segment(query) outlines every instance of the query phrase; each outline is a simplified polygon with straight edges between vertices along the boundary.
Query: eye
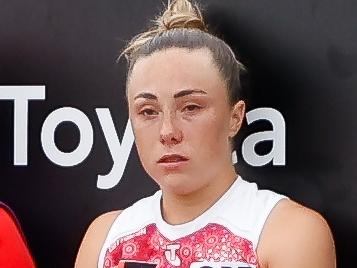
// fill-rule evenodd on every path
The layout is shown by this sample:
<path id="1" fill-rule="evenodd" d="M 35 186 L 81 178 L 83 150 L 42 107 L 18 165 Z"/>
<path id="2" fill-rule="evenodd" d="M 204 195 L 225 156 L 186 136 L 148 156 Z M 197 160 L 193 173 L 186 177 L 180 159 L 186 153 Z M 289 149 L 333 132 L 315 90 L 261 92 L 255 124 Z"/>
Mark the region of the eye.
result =
<path id="1" fill-rule="evenodd" d="M 151 109 L 144 109 L 140 111 L 139 114 L 145 117 L 152 117 L 158 114 L 155 110 Z"/>
<path id="2" fill-rule="evenodd" d="M 192 112 L 196 111 L 202 108 L 203 107 L 193 104 L 192 104 L 185 106 L 183 109 L 183 111 Z"/>

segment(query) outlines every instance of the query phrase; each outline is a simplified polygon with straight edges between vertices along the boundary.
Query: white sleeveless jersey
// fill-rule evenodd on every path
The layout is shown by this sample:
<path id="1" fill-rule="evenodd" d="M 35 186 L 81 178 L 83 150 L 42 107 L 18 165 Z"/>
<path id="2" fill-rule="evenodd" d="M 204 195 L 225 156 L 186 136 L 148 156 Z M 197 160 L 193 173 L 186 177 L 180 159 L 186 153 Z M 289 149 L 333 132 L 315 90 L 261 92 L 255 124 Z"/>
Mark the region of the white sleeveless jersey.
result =
<path id="1" fill-rule="evenodd" d="M 256 183 L 251 183 L 238 176 L 236 180 L 224 195 L 211 207 L 195 219 L 187 223 L 176 225 L 170 225 L 162 219 L 160 207 L 161 191 L 157 192 L 152 196 L 139 200 L 120 214 L 114 222 L 109 231 L 99 256 L 98 268 L 120 267 L 131 268 L 172 268 L 176 267 L 189 268 L 255 268 L 259 267 L 256 249 L 263 226 L 270 212 L 279 200 L 287 197 L 269 190 L 258 190 Z"/>

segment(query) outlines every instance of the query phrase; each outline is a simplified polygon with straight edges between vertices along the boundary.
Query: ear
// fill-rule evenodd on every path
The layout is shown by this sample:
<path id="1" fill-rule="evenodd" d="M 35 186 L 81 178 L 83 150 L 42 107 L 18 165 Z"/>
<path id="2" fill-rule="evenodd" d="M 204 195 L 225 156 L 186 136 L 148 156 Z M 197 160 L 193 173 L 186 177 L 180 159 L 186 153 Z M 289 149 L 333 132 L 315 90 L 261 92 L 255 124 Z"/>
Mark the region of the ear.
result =
<path id="1" fill-rule="evenodd" d="M 229 137 L 232 138 L 236 135 L 241 127 L 245 114 L 245 102 L 241 100 L 235 104 L 231 110 L 230 124 L 229 127 Z"/>

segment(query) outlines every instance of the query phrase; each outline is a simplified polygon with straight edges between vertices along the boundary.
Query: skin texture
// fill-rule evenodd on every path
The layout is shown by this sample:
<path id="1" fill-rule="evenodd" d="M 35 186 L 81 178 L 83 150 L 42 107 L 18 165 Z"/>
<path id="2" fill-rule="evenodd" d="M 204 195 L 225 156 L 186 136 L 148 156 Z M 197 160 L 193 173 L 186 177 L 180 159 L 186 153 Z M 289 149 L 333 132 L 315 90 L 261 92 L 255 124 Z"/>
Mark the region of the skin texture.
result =
<path id="1" fill-rule="evenodd" d="M 169 224 L 181 224 L 192 220 L 201 214 L 220 198 L 233 182 L 237 176 L 231 161 L 230 138 L 237 134 L 244 118 L 245 106 L 244 101 L 239 101 L 233 107 L 229 107 L 226 86 L 218 70 L 214 64 L 209 49 L 198 49 L 190 51 L 180 48 L 170 48 L 140 59 L 136 63 L 127 84 L 129 109 L 129 116 L 134 130 L 135 140 L 141 162 L 145 170 L 160 186 L 163 192 L 163 217 Z M 281 200 L 270 213 L 261 235 L 257 250 L 261 268 L 299 268 L 303 267 L 326 268 L 335 267 L 335 253 L 332 236 L 329 227 L 321 215 L 290 200 Z M 101 246 L 112 223 L 119 212 L 113 212 L 99 217 L 90 226 L 85 236 L 78 254 L 75 267 L 96 267 Z M 161 156 L 169 153 L 181 154 L 189 159 L 182 167 L 174 169 L 168 169 L 157 163 Z"/>
<path id="2" fill-rule="evenodd" d="M 82 242 L 79 250 L 77 256 L 75 264 L 75 268 L 97 268 L 98 260 L 101 248 L 105 240 L 107 234 L 111 226 L 115 219 L 120 213 L 120 211 L 113 211 L 101 215 L 94 220 L 91 224 L 87 230 Z"/>
<path id="3" fill-rule="evenodd" d="M 236 176 L 231 159 L 231 151 L 229 139 L 237 133 L 241 125 L 244 114 L 244 101 L 239 101 L 234 108 L 229 106 L 226 86 L 217 69 L 212 62 L 209 50 L 205 49 L 195 50 L 191 52 L 185 49 L 172 48 L 167 50 L 157 52 L 150 56 L 139 60 L 134 67 L 128 83 L 128 92 L 129 114 L 134 132 L 136 144 L 142 165 L 146 171 L 160 186 L 163 191 L 163 211 L 165 219 L 170 223 L 177 224 L 191 220 L 199 215 L 221 196 L 232 183 Z M 163 155 L 172 153 L 179 154 L 189 158 L 186 165 L 178 170 L 167 170 L 156 163 Z M 196 90 L 190 94 L 181 96 L 189 90 Z M 177 210 L 183 211 L 182 216 Z"/>
<path id="4" fill-rule="evenodd" d="M 257 249 L 257 252 L 262 268 L 282 268 L 286 267 L 293 268 L 309 267 L 318 268 L 336 268 L 336 259 L 334 241 L 329 226 L 323 217 L 318 213 L 295 202 L 290 200 L 281 200 L 272 211 L 267 220 L 263 229 Z"/>

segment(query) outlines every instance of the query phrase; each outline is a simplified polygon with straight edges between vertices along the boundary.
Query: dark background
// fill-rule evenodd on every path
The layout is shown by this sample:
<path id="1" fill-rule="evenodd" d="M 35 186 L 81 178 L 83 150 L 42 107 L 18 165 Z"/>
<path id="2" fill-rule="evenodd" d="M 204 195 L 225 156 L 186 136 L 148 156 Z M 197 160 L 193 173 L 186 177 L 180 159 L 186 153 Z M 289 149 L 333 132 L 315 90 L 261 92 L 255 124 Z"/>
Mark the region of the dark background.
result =
<path id="1" fill-rule="evenodd" d="M 72 267 L 82 236 L 92 220 L 103 212 L 123 208 L 140 198 L 154 192 L 157 188 L 140 166 L 134 145 L 123 178 L 117 186 L 109 190 L 96 189 L 97 174 L 107 174 L 112 166 L 112 160 L 94 109 L 102 107 L 109 107 L 121 139 L 127 120 L 127 112 L 123 96 L 125 85 L 125 61 L 115 62 L 120 50 L 131 37 L 143 30 L 147 24 L 162 8 L 162 1 L 146 0 L 107 1 L 88 0 L 66 1 L 44 0 L 0 0 L 0 85 L 46 85 L 46 100 L 29 102 L 28 166 L 13 166 L 13 101 L 0 101 L 0 199 L 12 208 L 20 220 L 32 252 L 39 267 Z M 355 267 L 355 250 L 357 246 L 357 180 L 356 99 L 357 75 L 357 2 L 352 0 L 260 0 L 250 1 L 242 0 L 200 1 L 205 9 L 204 13 L 211 28 L 228 42 L 250 71 L 244 78 L 249 110 L 260 107 L 271 107 L 281 112 L 286 120 L 286 166 L 253 167 L 246 164 L 239 153 L 237 168 L 245 179 L 256 182 L 263 188 L 267 188 L 286 194 L 295 200 L 320 212 L 330 224 L 336 243 L 338 267 Z M 94 144 L 90 155 L 79 165 L 67 168 L 58 166 L 47 159 L 41 147 L 40 134 L 43 122 L 50 112 L 65 105 L 78 108 L 88 116 L 94 128 Z M 63 123 L 56 132 L 56 144 L 64 151 L 72 151 L 78 145 L 79 133 L 70 123 Z M 242 139 L 251 133 L 271 128 L 263 122 L 245 126 L 237 140 L 237 151 L 241 148 Z M 268 152 L 272 145 L 267 142 L 257 146 L 260 153 Z"/>

